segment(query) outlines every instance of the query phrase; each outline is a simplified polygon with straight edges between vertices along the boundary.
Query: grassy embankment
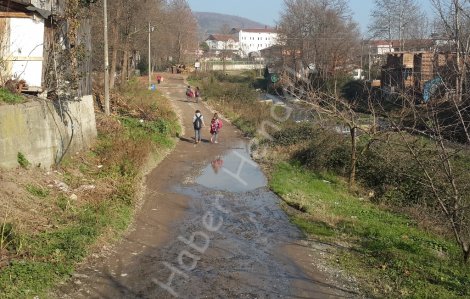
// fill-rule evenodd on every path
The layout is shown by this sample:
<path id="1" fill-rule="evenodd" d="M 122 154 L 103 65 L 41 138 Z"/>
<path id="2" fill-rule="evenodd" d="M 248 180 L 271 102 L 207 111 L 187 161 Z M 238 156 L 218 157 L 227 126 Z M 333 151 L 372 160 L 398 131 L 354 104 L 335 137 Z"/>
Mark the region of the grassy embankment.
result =
<path id="1" fill-rule="evenodd" d="M 370 153 L 360 164 L 360 178 L 368 179 L 375 178 L 378 185 L 385 181 L 392 187 L 379 193 L 382 200 L 376 201 L 368 197 L 368 190 L 358 191 L 352 194 L 340 173 L 344 173 L 347 166 L 348 152 L 347 138 L 303 125 L 287 122 L 278 124 L 283 129 L 276 134 L 267 159 L 260 161 L 269 174 L 271 189 L 282 197 L 285 205 L 296 209 L 287 209 L 293 222 L 301 228 L 310 240 L 330 243 L 335 252 L 329 262 L 344 269 L 357 278 L 363 292 L 372 297 L 385 298 L 458 298 L 470 296 L 470 269 L 462 263 L 461 253 L 450 234 L 445 231 L 426 228 L 422 225 L 425 221 L 417 218 L 399 206 L 405 201 L 422 194 L 420 188 L 407 181 L 408 175 L 398 178 L 396 174 L 407 171 L 414 176 L 416 171 L 408 161 L 398 155 L 392 161 L 373 161 Z M 262 119 L 269 119 L 269 107 L 256 102 L 256 94 L 252 92 L 253 77 L 227 77 L 216 75 L 206 76 L 192 83 L 203 87 L 203 98 L 222 112 L 249 135 L 253 136 Z"/>
<path id="2" fill-rule="evenodd" d="M 2 253 L 9 254 L 9 264 L 0 269 L 0 298 L 31 298 L 35 296 L 43 298 L 52 287 L 73 273 L 75 265 L 94 250 L 120 236 L 131 223 L 136 206 L 137 194 L 142 177 L 142 170 L 149 164 L 161 158 L 175 144 L 174 137 L 180 129 L 176 116 L 166 98 L 159 94 L 147 91 L 145 86 L 136 82 L 132 82 L 115 95 L 114 99 L 118 99 L 118 114 L 112 117 L 97 115 L 97 120 L 99 135 L 95 145 L 89 152 L 68 157 L 57 169 L 62 179 L 74 193 L 78 194 L 78 200 L 71 199 L 68 192 L 60 192 L 40 181 L 24 186 L 30 198 L 23 199 L 42 205 L 49 229 L 24 228 L 12 214 L 2 221 Z M 81 187 L 94 185 L 93 190 L 79 192 Z"/>

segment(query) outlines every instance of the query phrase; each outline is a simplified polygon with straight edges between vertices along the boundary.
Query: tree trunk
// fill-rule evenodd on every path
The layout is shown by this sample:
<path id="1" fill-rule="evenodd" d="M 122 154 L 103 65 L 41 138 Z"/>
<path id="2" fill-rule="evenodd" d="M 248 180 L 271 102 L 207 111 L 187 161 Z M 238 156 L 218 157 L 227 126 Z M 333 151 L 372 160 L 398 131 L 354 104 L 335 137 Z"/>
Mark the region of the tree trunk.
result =
<path id="1" fill-rule="evenodd" d="M 356 131 L 356 127 L 351 127 L 350 129 L 351 143 L 351 155 L 350 166 L 349 181 L 349 185 L 350 187 L 354 187 L 356 178 L 356 172 L 357 156 L 357 152 Z"/>
<path id="2" fill-rule="evenodd" d="M 119 34 L 116 28 L 114 28 L 113 33 L 113 41 L 112 39 L 113 50 L 111 62 L 110 73 L 110 79 L 109 83 L 110 89 L 113 89 L 115 85 L 115 78 L 117 63 L 117 58 Z"/>
<path id="3" fill-rule="evenodd" d="M 129 58 L 128 43 L 126 43 L 123 54 L 122 64 L 121 75 L 121 82 L 123 83 L 127 81 L 128 74 L 128 66 L 129 62 L 128 60 Z"/>

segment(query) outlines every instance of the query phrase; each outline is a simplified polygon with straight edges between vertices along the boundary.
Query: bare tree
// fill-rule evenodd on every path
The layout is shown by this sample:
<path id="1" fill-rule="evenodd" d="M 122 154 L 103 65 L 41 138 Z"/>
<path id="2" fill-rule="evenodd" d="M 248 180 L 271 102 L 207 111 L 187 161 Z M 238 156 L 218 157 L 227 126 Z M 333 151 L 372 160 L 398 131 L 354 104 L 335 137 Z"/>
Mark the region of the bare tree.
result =
<path id="1" fill-rule="evenodd" d="M 357 148 L 356 138 L 359 127 L 358 116 L 355 110 L 356 104 L 343 98 L 339 92 L 338 83 L 339 78 L 346 77 L 351 67 L 355 62 L 360 43 L 360 35 L 357 24 L 352 21 L 351 14 L 346 1 L 340 0 L 333 1 L 315 0 L 285 0 L 285 9 L 280 22 L 280 42 L 284 45 L 286 56 L 283 63 L 286 71 L 283 75 L 283 83 L 287 91 L 294 94 L 328 120 L 335 120 L 349 129 L 351 140 L 351 154 L 349 174 L 350 185 L 354 186 L 356 180 Z"/>
<path id="2" fill-rule="evenodd" d="M 198 27 L 197 22 L 186 0 L 172 0 L 169 4 L 167 23 L 166 27 L 169 29 L 170 34 L 169 38 L 172 49 L 171 50 L 174 59 L 176 63 L 187 63 L 192 56 L 194 56 L 195 52 L 198 48 Z"/>
<path id="3" fill-rule="evenodd" d="M 412 39 L 423 38 L 427 33 L 428 24 L 425 13 L 417 0 L 375 0 L 375 6 L 371 13 L 372 21 L 369 27 L 369 31 L 371 38 L 381 38 L 389 40 L 398 40 L 400 43 L 400 50 L 405 50 L 406 48 L 405 44 L 407 39 Z"/>
<path id="4" fill-rule="evenodd" d="M 279 24 L 280 32 L 280 43 L 284 45 L 286 52 L 291 54 L 287 56 L 288 61 L 283 62 L 298 71 L 300 65 L 313 65 L 323 79 L 337 76 L 338 72 L 347 71 L 348 65 L 352 64 L 360 43 L 360 35 L 357 24 L 352 21 L 350 11 L 347 6 L 345 1 L 341 0 L 331 1 L 309 0 L 285 0 L 285 8 Z"/>

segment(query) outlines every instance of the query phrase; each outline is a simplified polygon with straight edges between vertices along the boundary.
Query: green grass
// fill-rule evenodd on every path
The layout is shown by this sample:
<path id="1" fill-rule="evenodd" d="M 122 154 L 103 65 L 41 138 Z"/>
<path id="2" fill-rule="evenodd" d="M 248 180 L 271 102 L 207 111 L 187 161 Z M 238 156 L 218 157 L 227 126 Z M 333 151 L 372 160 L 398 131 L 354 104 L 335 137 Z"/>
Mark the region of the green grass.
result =
<path id="1" fill-rule="evenodd" d="M 345 268 L 362 282 L 368 295 L 376 297 L 397 298 L 458 298 L 470 296 L 470 269 L 460 263 L 462 257 L 459 249 L 453 242 L 420 229 L 413 220 L 405 216 L 381 209 L 366 200 L 357 198 L 349 194 L 343 183 L 305 170 L 300 167 L 282 162 L 273 173 L 270 185 L 273 191 L 279 194 L 289 205 L 302 208 L 305 213 L 294 213 L 291 220 L 311 237 L 325 242 L 350 244 L 351 249 L 340 250 L 339 255 L 340 265 Z"/>
<path id="2" fill-rule="evenodd" d="M 174 141 L 173 137 L 180 133 L 180 129 L 178 124 L 174 121 L 169 121 L 161 119 L 158 119 L 154 121 L 146 121 L 142 122 L 138 119 L 127 117 L 122 117 L 121 120 L 123 125 L 126 127 L 129 137 L 135 140 L 149 140 L 157 144 L 170 148 L 174 146 Z"/>
<path id="3" fill-rule="evenodd" d="M 19 152 L 18 151 L 17 157 L 17 161 L 19 165 L 23 168 L 28 168 L 31 164 L 24 155 L 23 153 Z"/>
<path id="4" fill-rule="evenodd" d="M 0 101 L 2 101 L 8 104 L 16 104 L 25 102 L 25 98 L 23 96 L 16 94 L 12 93 L 9 91 L 3 88 L 0 88 Z"/>
<path id="5" fill-rule="evenodd" d="M 29 184 L 29 185 L 26 186 L 26 190 L 31 194 L 37 197 L 44 198 L 46 198 L 49 194 L 50 193 L 48 189 L 41 187 L 43 186 Z"/>
<path id="6" fill-rule="evenodd" d="M 95 205 L 87 205 L 66 213 L 68 217 L 75 220 L 60 229 L 40 233 L 36 235 L 26 237 L 24 252 L 28 253 L 29 259 L 14 260 L 12 264 L 0 273 L 0 298 L 31 298 L 38 295 L 45 296 L 47 291 L 59 281 L 73 273 L 75 264 L 80 261 L 87 255 L 89 247 L 108 227 L 117 230 L 124 230 L 131 223 L 133 206 L 123 203 L 112 203 L 108 201 Z"/>

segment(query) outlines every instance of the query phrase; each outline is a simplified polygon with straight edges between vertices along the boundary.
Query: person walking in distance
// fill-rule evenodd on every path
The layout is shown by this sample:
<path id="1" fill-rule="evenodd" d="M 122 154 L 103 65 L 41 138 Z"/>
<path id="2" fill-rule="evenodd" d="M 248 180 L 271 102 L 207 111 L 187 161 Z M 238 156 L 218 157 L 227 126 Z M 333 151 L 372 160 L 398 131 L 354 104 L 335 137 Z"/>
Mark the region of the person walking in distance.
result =
<path id="1" fill-rule="evenodd" d="M 193 117 L 193 124 L 195 132 L 195 142 L 196 144 L 200 142 L 201 140 L 201 128 L 205 126 L 204 123 L 203 115 L 201 114 L 200 110 L 196 110 L 195 113 L 195 115 Z"/>
<path id="2" fill-rule="evenodd" d="M 216 112 L 211 120 L 211 125 L 210 129 L 211 137 L 211 143 L 218 143 L 218 136 L 219 132 L 222 127 L 222 122 L 217 113 Z"/>
<path id="3" fill-rule="evenodd" d="M 196 87 L 194 94 L 195 96 L 195 100 L 197 104 L 199 101 L 200 95 L 200 91 L 199 87 Z"/>
<path id="4" fill-rule="evenodd" d="M 194 97 L 194 93 L 191 87 L 191 86 L 188 85 L 186 91 L 187 101 L 189 101 Z"/>

